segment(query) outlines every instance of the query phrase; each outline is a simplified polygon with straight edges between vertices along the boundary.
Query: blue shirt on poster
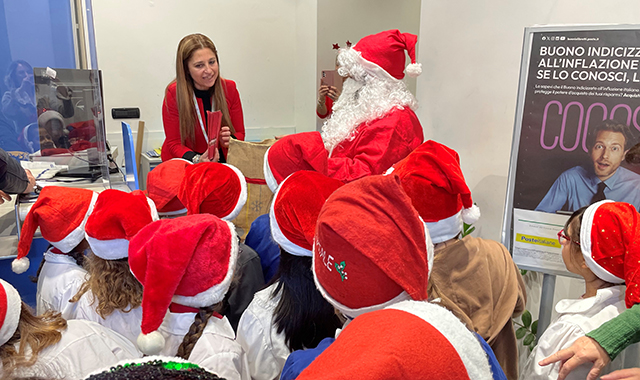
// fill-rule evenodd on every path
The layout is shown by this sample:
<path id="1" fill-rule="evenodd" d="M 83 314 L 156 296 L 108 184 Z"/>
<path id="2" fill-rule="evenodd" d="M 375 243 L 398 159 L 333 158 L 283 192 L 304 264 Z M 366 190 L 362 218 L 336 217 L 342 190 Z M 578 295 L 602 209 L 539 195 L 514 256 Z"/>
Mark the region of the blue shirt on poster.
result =
<path id="1" fill-rule="evenodd" d="M 567 211 L 574 211 L 582 207 L 590 204 L 593 197 L 597 191 L 597 187 L 600 180 L 593 172 L 593 170 L 580 166 L 576 166 L 563 172 L 556 180 L 550 189 L 535 210 L 552 213 L 562 209 L 565 204 L 569 204 Z M 604 181 L 606 185 L 604 192 L 606 199 L 609 199 L 620 202 L 626 202 L 632 204 L 638 211 L 640 208 L 640 175 L 639 175 L 623 167 L 619 167 L 611 177 Z"/>

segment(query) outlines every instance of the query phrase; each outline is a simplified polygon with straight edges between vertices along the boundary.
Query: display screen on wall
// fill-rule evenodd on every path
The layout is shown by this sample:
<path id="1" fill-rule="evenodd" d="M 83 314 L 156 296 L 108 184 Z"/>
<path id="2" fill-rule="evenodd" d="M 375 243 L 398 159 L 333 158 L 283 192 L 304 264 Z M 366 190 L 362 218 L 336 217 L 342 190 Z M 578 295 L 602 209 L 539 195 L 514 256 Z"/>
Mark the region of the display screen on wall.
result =
<path id="1" fill-rule="evenodd" d="M 640 167 L 625 163 L 625 152 L 640 141 L 640 25 L 613 25 L 608 26 L 566 26 L 525 28 L 525 34 L 518 101 L 503 230 L 503 243 L 510 248 L 515 262 L 522 268 L 553 274 L 568 274 L 563 263 L 557 235 L 570 215 L 576 210 L 598 199 L 606 198 L 630 203 L 640 209 Z"/>

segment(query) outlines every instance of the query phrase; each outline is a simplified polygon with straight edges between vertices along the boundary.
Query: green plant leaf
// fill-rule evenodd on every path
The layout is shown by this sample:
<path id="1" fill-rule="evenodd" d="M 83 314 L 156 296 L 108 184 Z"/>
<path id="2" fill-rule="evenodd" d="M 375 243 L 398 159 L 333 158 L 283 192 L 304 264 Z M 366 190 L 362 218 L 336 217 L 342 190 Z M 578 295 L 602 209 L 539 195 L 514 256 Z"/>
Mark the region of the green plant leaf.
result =
<path id="1" fill-rule="evenodd" d="M 521 275 L 527 275 L 525 274 L 529 271 L 521 269 L 520 269 Z"/>
<path id="2" fill-rule="evenodd" d="M 527 310 L 525 310 L 521 318 L 523 325 L 528 328 L 531 326 L 532 318 L 531 313 Z"/>
<path id="3" fill-rule="evenodd" d="M 521 339 L 527 334 L 528 330 L 526 327 L 521 327 L 517 329 L 515 334 L 517 339 Z"/>
<path id="4" fill-rule="evenodd" d="M 535 335 L 537 334 L 538 320 L 537 320 L 533 322 L 531 326 L 531 332 Z"/>
<path id="5" fill-rule="evenodd" d="M 524 345 L 529 346 L 534 341 L 535 337 L 533 334 L 529 334 L 524 338 L 523 343 Z"/>

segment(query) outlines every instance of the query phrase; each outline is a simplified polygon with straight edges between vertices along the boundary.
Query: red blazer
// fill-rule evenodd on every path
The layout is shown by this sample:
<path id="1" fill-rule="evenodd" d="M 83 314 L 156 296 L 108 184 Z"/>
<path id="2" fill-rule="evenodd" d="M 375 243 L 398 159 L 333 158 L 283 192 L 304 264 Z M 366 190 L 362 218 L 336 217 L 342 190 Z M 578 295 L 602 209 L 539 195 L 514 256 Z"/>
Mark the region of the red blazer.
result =
<path id="1" fill-rule="evenodd" d="M 162 109 L 163 122 L 165 134 L 165 140 L 162 147 L 161 157 L 163 162 L 175 158 L 181 158 L 186 152 L 191 151 L 201 154 L 205 152 L 207 148 L 207 144 L 196 117 L 195 134 L 195 144 L 188 142 L 186 146 L 181 144 L 180 132 L 179 115 L 176 96 L 176 82 L 169 85 L 166 91 Z M 224 90 L 231 121 L 235 130 L 234 136 L 240 140 L 244 140 L 245 136 L 245 132 L 242 107 L 238 90 L 234 81 L 226 79 L 222 79 L 222 86 Z M 201 99 L 197 99 L 203 122 L 206 119 L 203 104 Z"/>

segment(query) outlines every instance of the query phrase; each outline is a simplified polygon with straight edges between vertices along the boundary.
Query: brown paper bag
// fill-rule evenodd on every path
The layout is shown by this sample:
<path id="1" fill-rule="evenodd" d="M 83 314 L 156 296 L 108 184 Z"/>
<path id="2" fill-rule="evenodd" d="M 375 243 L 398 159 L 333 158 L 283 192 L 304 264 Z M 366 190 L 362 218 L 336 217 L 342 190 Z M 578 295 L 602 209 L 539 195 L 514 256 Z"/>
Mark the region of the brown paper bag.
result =
<path id="1" fill-rule="evenodd" d="M 270 207 L 273 194 L 267 186 L 264 178 L 263 165 L 264 155 L 269 147 L 277 140 L 269 139 L 257 143 L 253 142 L 248 142 L 231 139 L 227 156 L 227 163 L 236 167 L 242 172 L 246 179 L 247 183 L 247 201 L 237 218 L 233 220 L 238 234 L 243 240 L 246 236 L 253 221 L 259 216 L 268 213 Z"/>

